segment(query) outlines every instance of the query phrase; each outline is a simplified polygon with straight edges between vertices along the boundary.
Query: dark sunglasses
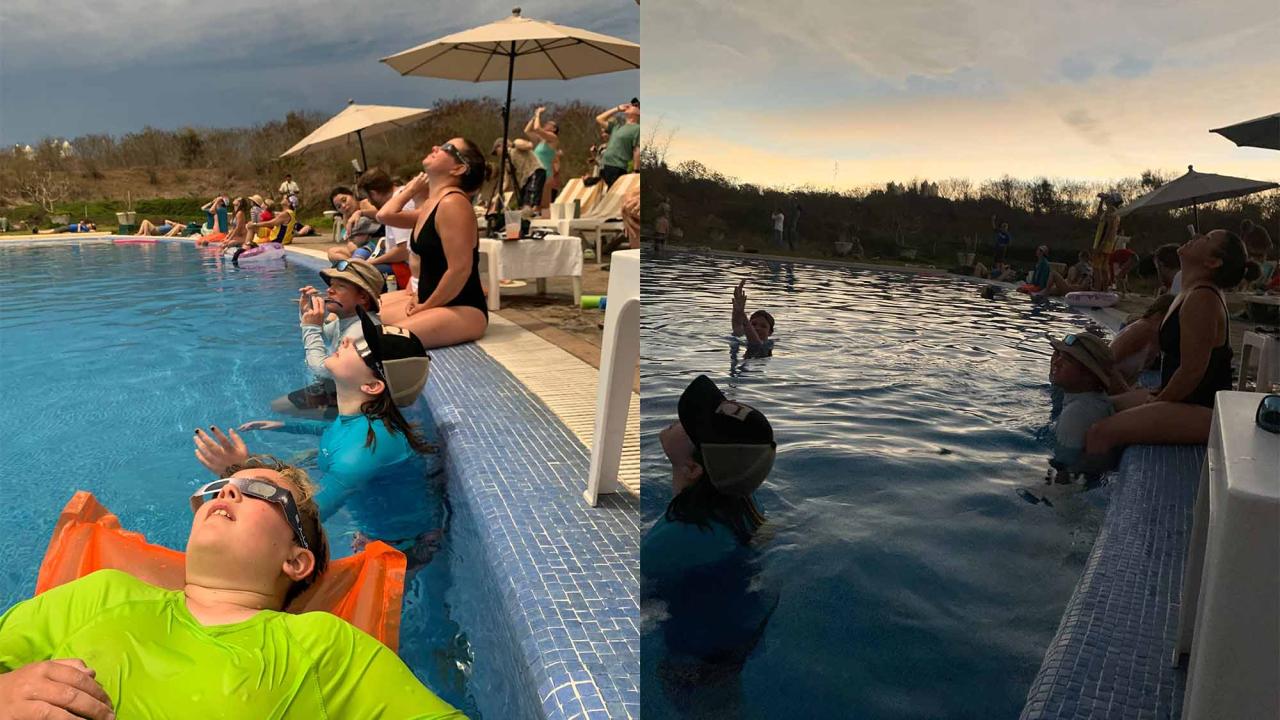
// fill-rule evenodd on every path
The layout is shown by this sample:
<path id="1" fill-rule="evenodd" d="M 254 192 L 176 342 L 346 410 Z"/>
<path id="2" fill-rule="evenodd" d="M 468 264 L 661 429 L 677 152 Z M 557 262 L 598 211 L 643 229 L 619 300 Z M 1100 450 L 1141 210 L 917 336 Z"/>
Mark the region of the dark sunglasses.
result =
<path id="1" fill-rule="evenodd" d="M 1255 419 L 1256 424 L 1265 431 L 1272 433 L 1280 434 L 1280 395 L 1271 394 L 1262 398 L 1258 406 Z"/>
<path id="2" fill-rule="evenodd" d="M 441 150 L 447 153 L 459 163 L 465 166 L 469 169 L 469 164 L 458 149 L 450 142 L 447 142 L 439 146 Z"/>
<path id="3" fill-rule="evenodd" d="M 279 505 L 295 533 L 295 537 L 302 549 L 310 549 L 303 531 L 301 518 L 291 492 L 286 489 L 267 481 L 248 477 L 235 477 L 216 480 L 204 485 L 191 496 L 190 501 L 193 512 L 197 512 L 201 506 L 217 497 L 223 487 L 230 484 L 247 496 Z"/>

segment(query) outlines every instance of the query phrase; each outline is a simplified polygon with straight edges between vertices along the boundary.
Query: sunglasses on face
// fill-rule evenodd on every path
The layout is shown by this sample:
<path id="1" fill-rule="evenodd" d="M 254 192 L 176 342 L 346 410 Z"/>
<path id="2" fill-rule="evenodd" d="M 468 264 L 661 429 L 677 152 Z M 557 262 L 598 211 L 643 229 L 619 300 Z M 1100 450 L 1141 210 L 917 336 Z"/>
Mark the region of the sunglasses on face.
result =
<path id="1" fill-rule="evenodd" d="M 1280 434 L 1280 395 L 1271 394 L 1262 398 L 1257 409 L 1255 421 L 1258 426 L 1265 431 L 1272 433 Z"/>
<path id="2" fill-rule="evenodd" d="M 244 495 L 280 506 L 286 520 L 293 529 L 298 544 L 304 549 L 309 549 L 302 527 L 301 518 L 291 492 L 273 483 L 249 477 L 234 477 L 215 480 L 205 485 L 195 492 L 190 499 L 192 510 L 196 512 L 206 503 L 217 498 L 222 488 L 229 484 L 236 488 Z"/>
<path id="3" fill-rule="evenodd" d="M 439 149 L 447 153 L 460 164 L 469 168 L 469 163 L 464 158 L 459 150 L 450 142 L 447 142 L 439 146 Z"/>

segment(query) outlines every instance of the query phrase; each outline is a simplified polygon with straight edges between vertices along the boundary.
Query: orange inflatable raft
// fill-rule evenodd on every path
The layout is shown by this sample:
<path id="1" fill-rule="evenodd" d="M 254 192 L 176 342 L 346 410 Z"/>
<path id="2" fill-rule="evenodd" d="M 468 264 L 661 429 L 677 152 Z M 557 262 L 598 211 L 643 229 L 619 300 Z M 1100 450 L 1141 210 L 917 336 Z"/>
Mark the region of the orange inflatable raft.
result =
<path id="1" fill-rule="evenodd" d="M 184 583 L 185 553 L 147 542 L 143 534 L 123 529 L 116 515 L 112 514 L 88 491 L 77 491 L 61 513 L 39 571 L 35 595 L 100 569 L 119 569 L 153 585 L 173 590 L 181 589 Z M 359 554 L 331 562 L 321 579 L 290 605 L 288 612 L 327 611 L 344 619 L 374 637 L 393 650 L 397 650 L 406 560 L 401 552 L 381 542 L 372 542 Z"/>

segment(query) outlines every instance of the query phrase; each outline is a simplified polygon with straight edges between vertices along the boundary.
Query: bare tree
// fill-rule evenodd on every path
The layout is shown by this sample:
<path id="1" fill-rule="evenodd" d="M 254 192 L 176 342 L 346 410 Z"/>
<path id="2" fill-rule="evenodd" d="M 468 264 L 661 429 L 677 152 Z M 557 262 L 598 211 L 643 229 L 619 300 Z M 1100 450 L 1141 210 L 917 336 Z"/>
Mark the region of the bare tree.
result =
<path id="1" fill-rule="evenodd" d="M 19 171 L 16 180 L 16 188 L 22 199 L 40 206 L 46 213 L 53 214 L 55 210 L 55 204 L 64 200 L 69 196 L 71 189 L 71 184 L 62 174 L 51 170 L 33 169 Z"/>

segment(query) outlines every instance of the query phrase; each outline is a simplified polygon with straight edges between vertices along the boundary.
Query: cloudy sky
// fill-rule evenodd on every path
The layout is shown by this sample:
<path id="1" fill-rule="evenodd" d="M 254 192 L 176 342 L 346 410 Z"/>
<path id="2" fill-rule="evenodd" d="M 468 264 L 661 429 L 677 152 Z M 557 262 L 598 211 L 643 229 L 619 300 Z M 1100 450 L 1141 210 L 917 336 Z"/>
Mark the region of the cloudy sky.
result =
<path id="1" fill-rule="evenodd" d="M 402 77 L 378 59 L 445 35 L 507 17 L 515 4 L 523 7 L 523 15 L 639 41 L 639 7 L 631 0 L 305 0 L 174 0 L 73 2 L 66 0 L 3 0 L 0 4 L 0 144 L 33 143 L 46 136 L 71 137 L 91 133 L 123 134 L 150 125 L 161 128 L 246 126 L 283 117 L 292 108 L 338 113 L 349 97 L 363 103 L 430 106 L 439 99 L 485 96 L 503 98 L 506 86 Z M 579 99 L 606 105 L 622 102 L 639 93 L 639 71 L 570 80 L 516 83 L 513 96 L 516 101 Z"/>
<path id="2" fill-rule="evenodd" d="M 660 119 L 659 140 L 669 139 L 668 163 L 692 159 L 743 180 L 768 185 L 858 186 L 914 178 L 1033 176 L 1098 179 L 1137 175 L 1147 168 L 1178 170 L 1193 162 L 1199 171 L 1280 179 L 1280 152 L 1240 148 L 1207 130 L 1280 111 L 1280 15 L 1276 0 L 1176 0 L 940 1 L 748 0 L 726 3 L 715 0 L 649 1 L 643 13 L 646 138 Z"/>

